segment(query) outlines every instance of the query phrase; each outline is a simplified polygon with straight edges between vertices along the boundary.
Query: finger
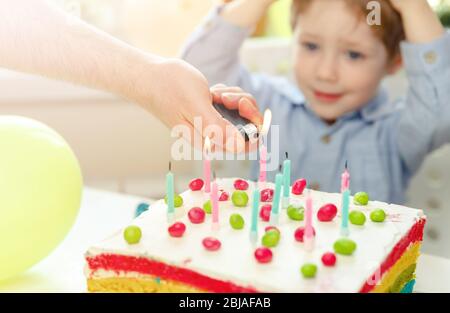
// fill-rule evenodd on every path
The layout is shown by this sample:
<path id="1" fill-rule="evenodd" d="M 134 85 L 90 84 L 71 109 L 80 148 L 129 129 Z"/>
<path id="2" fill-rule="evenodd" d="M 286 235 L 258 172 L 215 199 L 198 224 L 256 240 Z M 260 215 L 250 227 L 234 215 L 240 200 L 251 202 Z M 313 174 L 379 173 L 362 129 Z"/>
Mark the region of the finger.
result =
<path id="1" fill-rule="evenodd" d="M 250 121 L 257 126 L 262 125 L 263 121 L 263 117 L 262 115 L 257 108 L 248 98 L 245 97 L 240 99 L 238 106 L 239 114 L 243 117 Z"/>
<path id="2" fill-rule="evenodd" d="M 257 111 L 257 105 L 256 100 L 251 94 L 242 92 L 240 93 L 226 93 L 222 94 L 221 100 L 219 103 L 223 104 L 226 108 L 231 109 L 237 110 L 239 107 L 239 101 L 243 98 L 247 98 L 255 108 Z"/>
<path id="3" fill-rule="evenodd" d="M 237 87 L 219 87 L 217 88 L 211 88 L 211 90 L 210 90 L 213 97 L 214 101 L 221 101 L 221 96 L 225 93 L 242 93 L 244 92 L 241 88 Z"/>

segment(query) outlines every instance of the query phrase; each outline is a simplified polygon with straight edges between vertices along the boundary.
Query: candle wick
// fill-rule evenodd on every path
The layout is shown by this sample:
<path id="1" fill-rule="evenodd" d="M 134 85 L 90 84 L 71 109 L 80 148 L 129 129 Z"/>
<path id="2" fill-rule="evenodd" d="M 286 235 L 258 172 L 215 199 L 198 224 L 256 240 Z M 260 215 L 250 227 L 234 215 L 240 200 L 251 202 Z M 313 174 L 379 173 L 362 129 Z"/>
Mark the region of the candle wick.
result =
<path id="1" fill-rule="evenodd" d="M 286 159 L 289 159 L 287 150 L 285 153 Z"/>
<path id="2" fill-rule="evenodd" d="M 169 162 L 169 172 L 170 172 L 172 167 L 171 162 L 170 160 Z"/>
<path id="3" fill-rule="evenodd" d="M 347 171 L 348 167 L 348 160 L 346 160 L 345 164 L 345 168 Z"/>

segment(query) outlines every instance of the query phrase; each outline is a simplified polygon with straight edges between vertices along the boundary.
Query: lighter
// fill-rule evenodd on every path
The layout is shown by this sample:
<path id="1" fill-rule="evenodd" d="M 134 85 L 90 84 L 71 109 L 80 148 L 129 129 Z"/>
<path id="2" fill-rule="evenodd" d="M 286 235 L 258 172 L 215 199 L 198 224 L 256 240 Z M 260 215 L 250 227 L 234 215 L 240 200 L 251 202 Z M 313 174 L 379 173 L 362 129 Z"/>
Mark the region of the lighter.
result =
<path id="1" fill-rule="evenodd" d="M 229 121 L 238 128 L 239 131 L 245 139 L 245 141 L 250 141 L 250 139 L 254 140 L 258 139 L 259 131 L 257 126 L 241 116 L 239 114 L 238 110 L 233 110 L 227 109 L 224 105 L 213 103 L 214 108 L 221 114 L 223 118 L 227 119 Z"/>

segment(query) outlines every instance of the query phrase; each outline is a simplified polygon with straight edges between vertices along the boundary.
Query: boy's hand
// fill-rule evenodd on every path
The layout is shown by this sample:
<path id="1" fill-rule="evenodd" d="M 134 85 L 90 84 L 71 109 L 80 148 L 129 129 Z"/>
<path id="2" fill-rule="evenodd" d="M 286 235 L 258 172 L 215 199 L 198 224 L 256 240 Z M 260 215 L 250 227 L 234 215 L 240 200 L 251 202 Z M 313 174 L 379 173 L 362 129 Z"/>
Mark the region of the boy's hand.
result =
<path id="1" fill-rule="evenodd" d="M 233 24 L 242 27 L 251 27 L 255 26 L 264 15 L 271 4 L 278 0 L 234 0 L 227 4 L 221 14 L 224 19 Z"/>
<path id="2" fill-rule="evenodd" d="M 445 31 L 439 19 L 426 0 L 390 0 L 392 5 L 399 13 L 402 17 L 406 38 L 410 43 L 428 43 L 438 38 L 443 35 Z"/>

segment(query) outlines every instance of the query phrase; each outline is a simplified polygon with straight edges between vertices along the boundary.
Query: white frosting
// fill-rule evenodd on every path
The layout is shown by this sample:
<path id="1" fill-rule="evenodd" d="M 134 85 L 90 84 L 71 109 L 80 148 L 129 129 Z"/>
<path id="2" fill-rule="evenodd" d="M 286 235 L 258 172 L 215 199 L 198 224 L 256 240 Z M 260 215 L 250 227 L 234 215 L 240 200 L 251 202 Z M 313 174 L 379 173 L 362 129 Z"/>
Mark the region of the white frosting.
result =
<path id="1" fill-rule="evenodd" d="M 187 191 L 182 194 L 184 202 L 182 207 L 176 208 L 176 221 L 184 222 L 187 228 L 182 238 L 173 238 L 168 234 L 167 207 L 163 200 L 155 202 L 149 209 L 129 224 L 139 226 L 142 231 L 142 238 L 138 244 L 130 245 L 123 239 L 123 229 L 88 250 L 87 256 L 92 256 L 107 253 L 147 257 L 179 267 L 189 269 L 210 277 L 225 281 L 230 281 L 241 286 L 251 286 L 261 291 L 272 292 L 357 292 L 379 267 L 399 240 L 404 237 L 419 218 L 423 217 L 423 211 L 371 200 L 367 206 L 355 206 L 351 198 L 350 210 L 358 209 L 366 213 L 366 223 L 362 226 L 349 225 L 350 233 L 349 238 L 357 242 L 357 248 L 352 256 L 337 255 L 337 264 L 333 267 L 325 267 L 320 260 L 323 253 L 333 251 L 333 244 L 340 236 L 340 214 L 331 222 L 320 222 L 317 218 L 317 212 L 322 205 L 332 203 L 341 208 L 341 194 L 334 194 L 315 191 L 311 191 L 314 206 L 313 223 L 316 233 L 313 252 L 305 252 L 304 244 L 294 240 L 294 233 L 297 228 L 304 225 L 304 221 L 293 221 L 287 216 L 286 211 L 280 208 L 279 224 L 275 225 L 281 230 L 281 238 L 277 247 L 273 248 L 273 260 L 266 264 L 259 264 L 253 255 L 256 247 L 251 244 L 250 235 L 252 193 L 255 184 L 250 183 L 248 205 L 244 208 L 235 207 L 231 201 L 234 179 L 217 179 L 219 188 L 230 193 L 229 201 L 219 203 L 220 230 L 212 231 L 212 215 L 208 214 L 203 224 L 191 224 L 186 213 L 193 207 L 201 207 L 210 197 L 202 191 Z M 314 262 L 318 267 L 317 276 L 312 279 L 305 279 L 299 271 L 304 262 Z M 206 251 L 202 244 L 202 240 L 209 236 L 217 237 L 223 245 L 217 252 Z M 234 213 L 242 214 L 246 226 L 241 230 L 235 230 L 230 226 L 229 216 Z M 384 223 L 375 223 L 371 221 L 369 215 L 372 209 L 382 208 L 388 214 Z M 261 238 L 264 233 L 264 228 L 271 224 L 261 221 L 258 216 L 258 247 L 261 246 Z M 305 195 L 298 196 L 291 194 L 290 203 L 305 206 Z M 92 277 L 107 277 L 116 276 L 116 272 L 100 271 Z M 90 270 L 86 269 L 86 276 L 94 275 Z M 267 187 L 273 188 L 273 184 L 269 183 Z"/>

